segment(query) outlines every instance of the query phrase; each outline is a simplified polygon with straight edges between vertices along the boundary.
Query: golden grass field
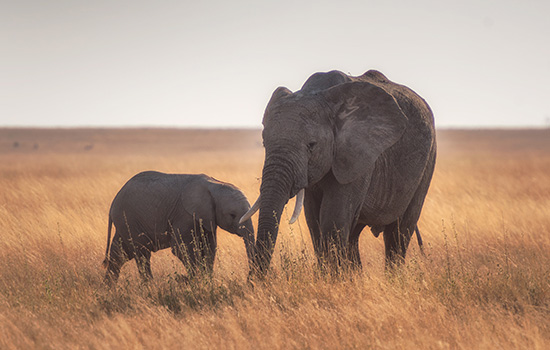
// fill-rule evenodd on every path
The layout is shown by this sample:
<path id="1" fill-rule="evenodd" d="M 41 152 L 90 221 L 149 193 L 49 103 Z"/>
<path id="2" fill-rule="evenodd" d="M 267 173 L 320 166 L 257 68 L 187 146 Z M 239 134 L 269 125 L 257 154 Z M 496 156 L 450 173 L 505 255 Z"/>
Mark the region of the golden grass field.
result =
<path id="1" fill-rule="evenodd" d="M 471 131 L 443 130 L 438 132 L 439 153 L 434 176 L 419 225 L 423 235 L 427 257 L 421 257 L 416 240 L 411 243 L 405 268 L 393 275 L 385 275 L 382 237 L 377 239 L 366 229 L 359 244 L 364 268 L 362 272 L 333 278 L 318 273 L 304 216 L 295 225 L 282 224 L 271 273 L 264 282 L 246 283 L 247 265 L 242 239 L 220 231 L 214 278 L 182 285 L 176 277 L 186 271 L 168 249 L 152 255 L 154 281 L 143 285 L 133 262 L 124 266 L 116 289 L 110 290 L 102 284 L 108 208 L 115 194 L 132 175 L 145 169 L 176 173 L 205 173 L 241 187 L 252 203 L 258 196 L 263 158 L 260 130 L 77 129 L 0 129 L 0 349 L 418 349 L 550 349 L 550 130 Z"/>

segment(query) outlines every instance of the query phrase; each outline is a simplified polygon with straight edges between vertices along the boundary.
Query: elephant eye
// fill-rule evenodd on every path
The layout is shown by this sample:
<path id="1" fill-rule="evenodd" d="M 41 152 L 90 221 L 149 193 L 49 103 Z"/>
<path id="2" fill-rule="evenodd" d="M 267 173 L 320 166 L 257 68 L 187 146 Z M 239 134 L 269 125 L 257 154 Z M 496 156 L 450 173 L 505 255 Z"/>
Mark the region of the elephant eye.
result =
<path id="1" fill-rule="evenodd" d="M 230 216 L 233 220 L 234 219 L 236 218 L 236 214 L 231 213 Z"/>
<path id="2" fill-rule="evenodd" d="M 308 146 L 308 151 L 312 152 L 311 151 L 313 150 L 317 143 L 316 141 L 312 141 L 308 143 L 307 148 Z"/>

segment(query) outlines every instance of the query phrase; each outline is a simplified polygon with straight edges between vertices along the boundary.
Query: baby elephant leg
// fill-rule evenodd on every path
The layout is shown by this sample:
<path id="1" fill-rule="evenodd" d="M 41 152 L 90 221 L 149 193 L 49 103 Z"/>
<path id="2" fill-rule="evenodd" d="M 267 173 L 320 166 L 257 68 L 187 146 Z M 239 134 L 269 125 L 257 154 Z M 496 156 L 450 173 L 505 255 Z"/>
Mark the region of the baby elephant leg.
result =
<path id="1" fill-rule="evenodd" d="M 193 249 L 190 244 L 190 239 L 184 239 L 184 235 L 182 235 L 180 229 L 174 229 L 171 233 L 170 247 L 173 254 L 182 262 L 188 273 L 190 278 L 193 274 L 193 268 L 192 268 L 195 264 L 195 257 L 193 253 Z"/>
<path id="2" fill-rule="evenodd" d="M 171 244 L 172 253 L 180 259 L 184 265 L 190 278 L 194 277 L 198 274 L 212 274 L 216 248 L 215 238 L 212 232 L 201 229 L 199 233 L 196 234 L 190 229 L 182 234 L 181 231 L 175 232 L 172 237 Z"/>
<path id="3" fill-rule="evenodd" d="M 136 257 L 136 262 L 138 270 L 143 281 L 147 281 L 152 279 L 153 277 L 151 269 L 151 265 L 150 261 L 151 257 L 151 252 L 148 250 L 144 249 L 137 252 Z"/>

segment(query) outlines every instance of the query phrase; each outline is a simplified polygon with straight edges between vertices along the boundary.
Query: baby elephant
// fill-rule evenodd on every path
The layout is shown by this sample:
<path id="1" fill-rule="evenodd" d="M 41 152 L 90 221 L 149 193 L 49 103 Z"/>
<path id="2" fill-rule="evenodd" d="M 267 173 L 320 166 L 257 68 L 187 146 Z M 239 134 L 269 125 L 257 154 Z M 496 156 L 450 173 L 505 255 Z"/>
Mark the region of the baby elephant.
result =
<path id="1" fill-rule="evenodd" d="M 151 253 L 168 247 L 183 263 L 191 277 L 199 271 L 212 273 L 216 250 L 216 230 L 218 226 L 243 238 L 245 245 L 249 263 L 252 263 L 254 248 L 254 233 L 251 219 L 239 225 L 239 220 L 250 208 L 249 202 L 241 191 L 233 185 L 221 182 L 206 175 L 168 174 L 150 171 L 137 174 L 124 185 L 115 197 L 110 207 L 107 247 L 104 263 L 107 269 L 105 280 L 107 284 L 112 284 L 118 279 L 121 267 L 125 262 L 135 258 L 141 276 L 145 279 L 152 278 L 150 263 Z M 117 231 L 110 246 L 111 230 L 113 222 Z"/>

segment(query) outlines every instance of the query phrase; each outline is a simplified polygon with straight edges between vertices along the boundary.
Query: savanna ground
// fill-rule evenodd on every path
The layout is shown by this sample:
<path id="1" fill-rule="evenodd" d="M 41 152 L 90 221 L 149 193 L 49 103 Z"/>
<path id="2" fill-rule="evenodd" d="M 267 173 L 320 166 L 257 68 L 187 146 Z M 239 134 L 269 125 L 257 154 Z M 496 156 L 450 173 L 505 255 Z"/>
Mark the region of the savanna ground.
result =
<path id="1" fill-rule="evenodd" d="M 214 277 L 187 284 L 178 282 L 185 269 L 168 250 L 153 254 L 154 281 L 143 285 L 133 262 L 124 266 L 118 286 L 111 291 L 102 284 L 108 208 L 116 192 L 135 173 L 149 169 L 177 173 L 204 173 L 240 186 L 252 202 L 258 196 L 263 155 L 259 130 L 164 130 L 160 129 L 62 130 L 0 129 L 0 349 L 146 349 L 190 348 L 195 349 L 319 349 L 504 349 L 508 348 L 547 349 L 550 345 L 550 130 L 498 131 L 438 131 L 439 155 L 435 173 L 420 222 L 427 257 L 421 256 L 416 240 L 412 240 L 405 268 L 392 275 L 384 274 L 383 242 L 365 229 L 359 245 L 364 268 L 361 273 L 336 277 L 318 274 L 304 215 L 292 226 L 282 222 L 271 273 L 264 282 L 246 283 L 247 265 L 243 241 L 220 230 Z"/>

